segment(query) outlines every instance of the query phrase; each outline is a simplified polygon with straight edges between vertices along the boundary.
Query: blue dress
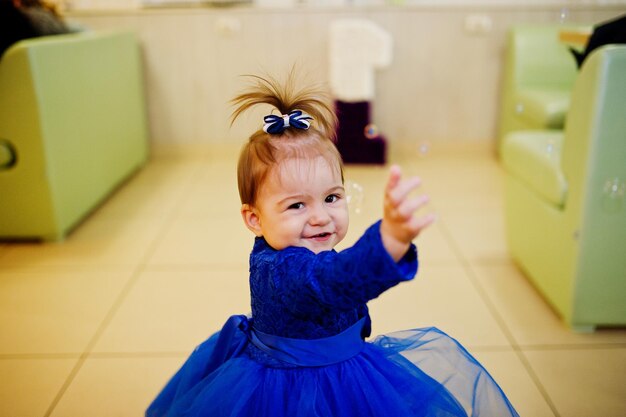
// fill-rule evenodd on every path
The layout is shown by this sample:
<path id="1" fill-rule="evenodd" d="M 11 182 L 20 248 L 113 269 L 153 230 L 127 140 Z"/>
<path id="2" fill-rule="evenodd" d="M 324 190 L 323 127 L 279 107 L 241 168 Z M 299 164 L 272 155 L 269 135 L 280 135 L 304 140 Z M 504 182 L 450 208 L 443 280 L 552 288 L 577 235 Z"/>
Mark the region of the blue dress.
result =
<path id="1" fill-rule="evenodd" d="M 221 330 L 199 345 L 146 411 L 147 417 L 184 416 L 254 417 L 483 416 L 518 416 L 500 388 L 487 372 L 459 343 L 436 328 L 414 329 L 378 337 L 372 342 L 363 341 L 371 331 L 366 303 L 400 282 L 412 279 L 417 271 L 417 251 L 413 245 L 400 262 L 394 262 L 382 245 L 378 222 L 370 227 L 354 246 L 340 252 L 330 251 L 315 254 L 306 248 L 292 247 L 279 251 L 273 249 L 261 238 L 256 238 L 250 258 L 250 283 L 253 317 L 231 316 Z"/>

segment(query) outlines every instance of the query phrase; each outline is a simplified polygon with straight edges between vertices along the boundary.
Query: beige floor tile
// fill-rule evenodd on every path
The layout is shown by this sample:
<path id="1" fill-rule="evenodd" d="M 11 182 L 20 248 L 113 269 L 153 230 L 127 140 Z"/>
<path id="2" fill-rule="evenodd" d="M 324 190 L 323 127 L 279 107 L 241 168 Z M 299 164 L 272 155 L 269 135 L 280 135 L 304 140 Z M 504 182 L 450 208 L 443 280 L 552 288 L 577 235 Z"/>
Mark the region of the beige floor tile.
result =
<path id="1" fill-rule="evenodd" d="M 46 272 L 0 272 L 0 332 L 2 341 L 0 345 L 0 354 L 29 354 L 80 353 L 84 351 L 113 304 L 132 275 L 132 271 L 124 270 L 84 270 L 65 272 L 51 270 Z"/>
<path id="2" fill-rule="evenodd" d="M 469 208 L 461 211 L 444 211 L 441 219 L 442 225 L 457 247 L 462 256 L 467 260 L 477 262 L 488 262 L 508 260 L 509 256 L 507 248 L 502 211 L 495 210 L 475 209 Z"/>
<path id="3" fill-rule="evenodd" d="M 370 303 L 370 313 L 372 317 L 374 334 L 384 334 L 399 330 L 421 327 L 435 326 L 457 339 L 464 345 L 471 348 L 476 347 L 493 346 L 510 347 L 510 344 L 460 266 L 426 265 L 418 274 L 417 278 L 410 282 L 402 283 L 388 291 Z"/>
<path id="4" fill-rule="evenodd" d="M 144 219 L 148 217 L 165 217 L 179 204 L 187 185 L 191 183 L 198 174 L 201 165 L 192 161 L 166 161 L 158 159 L 151 161 L 138 173 L 117 190 L 95 213 L 95 219 L 126 219 L 131 218 Z"/>
<path id="5" fill-rule="evenodd" d="M 555 417 L 554 413 L 539 389 L 516 353 L 512 351 L 478 351 L 471 352 L 475 358 L 483 365 L 500 386 L 511 402 L 520 416 L 545 417 Z"/>
<path id="6" fill-rule="evenodd" d="M 0 268 L 23 265 L 38 265 L 42 267 L 60 266 L 135 266 L 142 262 L 155 239 L 162 223 L 153 219 L 137 220 L 132 219 L 117 220 L 107 219 L 99 220 L 94 218 L 88 220 L 83 224 L 63 242 L 47 243 L 16 243 L 10 245 L 5 255 L 0 258 Z"/>
<path id="7" fill-rule="evenodd" d="M 436 156 L 418 159 L 409 162 L 401 163 L 407 175 L 417 175 L 422 178 L 424 186 L 434 202 L 461 209 L 465 207 L 478 208 L 496 206 L 501 205 L 502 181 L 502 171 L 497 161 L 491 154 L 485 153 L 466 155 L 440 154 Z"/>
<path id="8" fill-rule="evenodd" d="M 221 147 L 219 143 L 211 144 L 204 142 L 173 142 L 167 143 L 159 141 L 151 142 L 150 155 L 152 161 L 167 162 L 173 162 L 204 163 L 216 149 Z"/>
<path id="9" fill-rule="evenodd" d="M 471 166 L 468 170 L 450 169 L 448 164 L 443 164 L 443 167 L 448 167 L 448 172 L 434 172 L 424 177 L 424 184 L 433 201 L 446 208 L 454 209 L 461 212 L 465 209 L 501 208 L 503 204 L 502 192 L 503 188 L 499 168 L 491 165 L 485 166 Z"/>
<path id="10" fill-rule="evenodd" d="M 180 366 L 186 358 L 105 358 L 87 359 L 50 416 L 55 417 L 75 417 L 79 416 L 100 417 L 115 417 L 142 416 L 148 406 L 168 380 Z"/>
<path id="11" fill-rule="evenodd" d="M 172 222 L 158 243 L 149 260 L 149 265 L 216 265 L 247 264 L 254 240 L 254 235 L 245 227 L 238 211 L 234 211 L 229 214 L 211 217 L 207 216 L 180 216 Z"/>
<path id="12" fill-rule="evenodd" d="M 7 417 L 36 417 L 44 415 L 70 373 L 79 358 L 74 359 L 0 359 L 0 416 Z"/>
<path id="13" fill-rule="evenodd" d="M 204 182 L 197 182 L 192 185 L 187 193 L 186 198 L 181 202 L 178 214 L 182 217 L 201 217 L 214 218 L 220 216 L 233 216 L 236 214 L 240 220 L 239 213 L 241 205 L 237 189 L 236 180 L 233 174 L 231 179 L 227 180 L 222 183 L 216 184 L 215 179 Z"/>
<path id="14" fill-rule="evenodd" d="M 105 224 L 115 224 L 123 225 L 136 221 L 144 224 L 150 222 L 153 229 L 160 227 L 163 220 L 179 202 L 185 183 L 189 182 L 195 172 L 198 168 L 196 164 L 181 162 L 175 163 L 169 162 L 151 161 L 142 169 L 122 184 L 115 190 L 69 233 L 64 242 L 60 242 L 65 246 L 78 240 L 82 244 L 94 237 L 94 230 L 98 230 L 98 225 Z M 51 242 L 48 246 L 54 246 Z"/>
<path id="15" fill-rule="evenodd" d="M 181 184 L 181 186 L 176 188 L 164 189 L 163 187 L 141 186 L 133 184 L 132 183 L 120 190 L 100 207 L 93 215 L 94 220 L 127 220 L 131 219 L 152 220 L 157 224 L 163 223 L 178 206 L 182 197 L 185 186 Z"/>
<path id="16" fill-rule="evenodd" d="M 593 349 L 529 351 L 523 353 L 528 357 L 532 367 L 538 376 L 561 416 L 573 417 L 626 416 L 626 347 L 611 349 Z"/>
<path id="17" fill-rule="evenodd" d="M 250 308 L 247 266 L 233 269 L 210 269 L 158 271 L 148 271 L 143 273 L 130 292 L 95 346 L 94 352 L 189 352 L 221 327 L 231 314 L 249 314 Z"/>
<path id="18" fill-rule="evenodd" d="M 519 345 L 556 345 L 589 344 L 626 343 L 626 329 L 600 330 L 590 334 L 576 333 L 567 328 L 538 292 L 512 263 L 502 263 L 489 265 L 472 265 L 481 285 L 485 290 L 489 298 L 506 323 L 507 327 Z"/>
<path id="19" fill-rule="evenodd" d="M 443 229 L 440 221 L 436 221 L 432 226 L 421 233 L 415 241 L 418 248 L 419 260 L 422 266 L 431 263 L 437 263 L 458 264 L 459 260 L 457 255 Z"/>
<path id="20" fill-rule="evenodd" d="M 166 189 L 171 187 L 175 188 L 181 184 L 189 181 L 193 181 L 200 173 L 206 162 L 207 156 L 195 158 L 192 156 L 176 157 L 158 156 L 152 158 L 144 168 L 133 180 L 133 185 L 140 187 L 152 187 Z"/>

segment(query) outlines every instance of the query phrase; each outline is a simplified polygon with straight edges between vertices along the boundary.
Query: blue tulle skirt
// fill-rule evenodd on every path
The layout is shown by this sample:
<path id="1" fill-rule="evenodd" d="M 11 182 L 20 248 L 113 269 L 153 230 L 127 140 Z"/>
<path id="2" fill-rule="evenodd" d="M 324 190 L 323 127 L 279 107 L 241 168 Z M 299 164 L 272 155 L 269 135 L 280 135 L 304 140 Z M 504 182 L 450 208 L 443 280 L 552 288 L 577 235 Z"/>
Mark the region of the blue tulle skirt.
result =
<path id="1" fill-rule="evenodd" d="M 180 416 L 277 417 L 457 416 L 518 416 L 500 388 L 483 367 L 456 341 L 436 328 L 414 329 L 379 337 L 372 342 L 362 342 L 358 326 L 353 326 L 351 336 L 346 332 L 310 349 L 311 341 L 266 337 L 251 330 L 244 316 L 233 316 L 222 329 L 197 348 L 145 412 L 148 417 Z"/>

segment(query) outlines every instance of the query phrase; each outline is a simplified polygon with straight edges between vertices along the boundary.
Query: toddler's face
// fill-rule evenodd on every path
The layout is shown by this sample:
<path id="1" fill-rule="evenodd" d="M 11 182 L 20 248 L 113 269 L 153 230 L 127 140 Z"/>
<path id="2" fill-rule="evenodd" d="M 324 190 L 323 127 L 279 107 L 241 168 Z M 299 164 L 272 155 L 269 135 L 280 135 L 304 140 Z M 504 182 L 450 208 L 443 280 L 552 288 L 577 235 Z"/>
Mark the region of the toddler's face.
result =
<path id="1" fill-rule="evenodd" d="M 248 215 L 243 211 L 244 219 L 251 230 L 258 236 L 263 236 L 270 246 L 278 250 L 291 246 L 306 247 L 315 253 L 330 250 L 345 237 L 348 225 L 348 211 L 345 191 L 341 178 L 339 166 L 331 166 L 322 156 L 310 160 L 300 159 L 288 159 L 272 170 L 259 190 L 255 207 L 251 208 Z"/>

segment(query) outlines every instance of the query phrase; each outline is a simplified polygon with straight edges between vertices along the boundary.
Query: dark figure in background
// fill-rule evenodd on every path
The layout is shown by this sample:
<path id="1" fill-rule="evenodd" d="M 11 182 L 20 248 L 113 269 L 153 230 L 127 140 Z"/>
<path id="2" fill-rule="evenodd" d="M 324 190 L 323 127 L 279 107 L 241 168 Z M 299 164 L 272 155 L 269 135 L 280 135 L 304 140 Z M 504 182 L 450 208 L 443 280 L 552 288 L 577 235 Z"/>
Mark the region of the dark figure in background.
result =
<path id="1" fill-rule="evenodd" d="M 14 43 L 20 40 L 36 37 L 66 33 L 71 32 L 55 8 L 55 7 L 41 0 L 0 0 L 0 56 Z"/>
<path id="2" fill-rule="evenodd" d="M 622 44 L 626 43 L 626 14 L 609 21 L 601 23 L 595 26 L 583 53 L 572 50 L 575 57 L 579 68 L 580 68 L 587 57 L 592 51 L 606 44 Z"/>

